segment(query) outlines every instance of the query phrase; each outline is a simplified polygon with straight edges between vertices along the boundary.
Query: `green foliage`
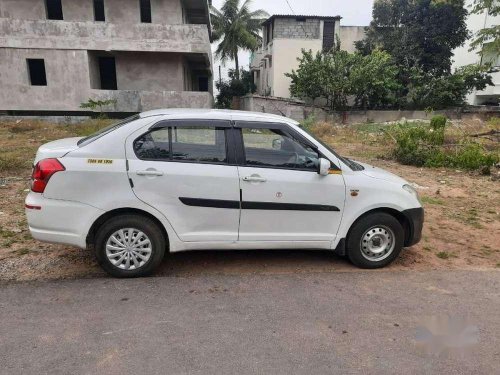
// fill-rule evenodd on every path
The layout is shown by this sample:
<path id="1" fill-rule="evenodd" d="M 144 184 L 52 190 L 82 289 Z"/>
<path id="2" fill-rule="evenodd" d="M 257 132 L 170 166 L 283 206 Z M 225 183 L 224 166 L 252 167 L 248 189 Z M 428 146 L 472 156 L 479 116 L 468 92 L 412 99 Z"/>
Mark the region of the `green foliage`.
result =
<path id="1" fill-rule="evenodd" d="M 306 131 L 311 132 L 312 127 L 315 125 L 316 121 L 315 116 L 313 115 L 309 115 L 307 118 L 300 122 L 301 129 L 302 128 L 306 130 Z"/>
<path id="2" fill-rule="evenodd" d="M 368 55 L 353 54 L 336 49 L 325 52 L 319 52 L 313 55 L 312 51 L 302 51 L 302 56 L 298 59 L 299 63 L 298 69 L 286 74 L 291 80 L 290 93 L 295 97 L 312 99 L 325 98 L 331 110 L 345 110 L 348 105 L 348 96 L 355 96 L 355 106 L 365 109 L 380 108 L 386 107 L 395 101 L 393 92 L 399 88 L 396 78 L 397 69 L 386 52 L 375 51 Z"/>
<path id="3" fill-rule="evenodd" d="M 412 67 L 409 71 L 406 102 L 406 106 L 410 108 L 423 108 L 430 107 L 437 109 L 464 105 L 466 95 L 475 89 L 480 90 L 484 89 L 488 85 L 493 84 L 491 77 L 487 73 L 487 68 L 473 64 L 459 68 L 452 74 L 438 74 L 434 72 L 427 72 L 419 67 Z"/>
<path id="4" fill-rule="evenodd" d="M 103 107 L 109 105 L 114 104 L 117 102 L 115 99 L 99 100 L 94 100 L 90 97 L 87 102 L 84 102 L 80 104 L 80 108 L 89 109 L 94 110 L 99 109 L 100 115 L 99 113 L 99 118 L 106 118 L 106 116 L 103 111 Z"/>
<path id="5" fill-rule="evenodd" d="M 210 11 L 213 31 L 212 36 L 214 41 L 220 41 L 215 53 L 218 58 L 220 58 L 223 63 L 228 59 L 235 61 L 235 70 L 237 78 L 239 78 L 239 68 L 238 53 L 239 49 L 248 50 L 253 51 L 257 49 L 262 39 L 259 34 L 262 22 L 269 16 L 264 10 L 250 11 L 251 0 L 246 0 L 240 5 L 240 0 L 225 0 L 220 10 L 211 5 Z"/>
<path id="6" fill-rule="evenodd" d="M 233 97 L 238 97 L 246 95 L 246 94 L 255 92 L 256 88 L 255 84 L 253 82 L 253 77 L 251 72 L 243 69 L 240 70 L 239 79 L 237 76 L 236 71 L 231 69 L 228 74 L 229 80 L 215 83 L 218 91 L 216 98 L 216 108 L 230 109 L 232 103 Z"/>
<path id="7" fill-rule="evenodd" d="M 497 57 L 500 53 L 500 25 L 496 24 L 492 24 L 490 27 L 486 27 L 480 30 L 474 35 L 474 39 L 469 47 L 473 50 L 479 47 L 480 49 L 477 53 L 485 53 Z M 500 2 L 493 0 L 474 0 L 472 6 L 471 13 L 480 15 L 487 11 L 488 16 L 495 17 L 500 15 Z"/>
<path id="8" fill-rule="evenodd" d="M 397 79 L 398 73 L 398 69 L 391 57 L 388 53 L 378 50 L 376 50 L 366 56 L 357 55 L 356 64 L 352 67 L 351 74 L 352 94 L 355 95 L 355 106 L 364 109 L 371 109 L 384 108 L 391 106 L 397 102 L 396 93 L 402 88 Z"/>
<path id="9" fill-rule="evenodd" d="M 390 0 L 375 1 L 373 8 L 373 19 L 366 31 L 366 39 L 357 43 L 358 49 L 365 54 L 379 48 L 391 54 L 398 66 L 405 68 L 400 71 L 403 77 L 406 70 L 414 66 L 419 66 L 426 72 L 434 72 L 441 74 L 450 72 L 452 51 L 464 43 L 468 35 L 466 24 L 467 13 L 463 0 L 418 0 L 412 1 Z"/>
<path id="10" fill-rule="evenodd" d="M 436 115 L 432 117 L 430 123 L 430 127 L 435 131 L 440 131 L 444 132 L 444 131 L 446 124 L 447 118 L 443 115 Z"/>
<path id="11" fill-rule="evenodd" d="M 490 167 L 499 161 L 499 156 L 495 153 L 486 151 L 479 143 L 473 142 L 468 139 L 461 139 L 457 145 L 448 145 L 444 144 L 444 135 L 446 120 L 443 116 L 436 116 L 432 119 L 431 126 L 421 125 L 411 127 L 406 124 L 399 124 L 392 128 L 390 133 L 394 138 L 396 142 L 396 147 L 393 152 L 394 158 L 404 164 L 429 167 L 443 167 L 458 168 L 470 170 L 478 170 Z"/>

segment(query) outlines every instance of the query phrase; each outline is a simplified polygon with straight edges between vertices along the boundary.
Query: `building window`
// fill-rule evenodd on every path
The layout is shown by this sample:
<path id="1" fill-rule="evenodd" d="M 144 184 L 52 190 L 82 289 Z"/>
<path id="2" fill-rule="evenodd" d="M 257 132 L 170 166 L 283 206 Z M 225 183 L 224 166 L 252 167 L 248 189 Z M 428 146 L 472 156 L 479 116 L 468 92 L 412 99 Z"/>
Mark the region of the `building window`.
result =
<path id="1" fill-rule="evenodd" d="M 45 68 L 44 59 L 27 59 L 28 70 L 29 74 L 30 82 L 32 86 L 47 86 L 46 73 Z"/>
<path id="2" fill-rule="evenodd" d="M 144 23 L 151 23 L 152 21 L 151 8 L 151 4 L 150 0 L 140 0 L 140 12 L 141 22 Z"/>
<path id="3" fill-rule="evenodd" d="M 117 90 L 116 68 L 115 59 L 114 57 L 99 57 L 99 63 L 100 83 L 101 89 L 106 90 Z"/>
<path id="4" fill-rule="evenodd" d="M 335 39 L 335 21 L 326 21 L 324 22 L 323 33 L 323 50 L 325 51 L 329 51 L 334 47 Z"/>
<path id="5" fill-rule="evenodd" d="M 94 17 L 95 21 L 105 21 L 105 17 L 104 0 L 93 0 L 94 12 Z"/>
<path id="6" fill-rule="evenodd" d="M 204 76 L 200 77 L 198 77 L 198 87 L 199 91 L 204 92 L 208 92 L 209 90 L 209 81 L 208 77 Z"/>
<path id="7" fill-rule="evenodd" d="M 54 20 L 63 20 L 63 14 L 61 0 L 45 0 L 46 10 L 47 19 Z"/>

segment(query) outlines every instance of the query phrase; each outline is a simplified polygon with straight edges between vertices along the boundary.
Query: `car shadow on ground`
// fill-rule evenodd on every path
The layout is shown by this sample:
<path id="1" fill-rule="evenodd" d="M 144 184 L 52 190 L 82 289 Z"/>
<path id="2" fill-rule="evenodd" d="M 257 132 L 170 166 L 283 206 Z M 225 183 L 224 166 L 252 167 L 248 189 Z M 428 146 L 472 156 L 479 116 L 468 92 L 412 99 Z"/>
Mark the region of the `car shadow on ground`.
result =
<path id="1" fill-rule="evenodd" d="M 330 251 L 318 250 L 259 250 L 227 251 L 208 250 L 204 251 L 191 251 L 166 254 L 163 262 L 155 274 L 159 276 L 189 276 L 219 274 L 284 274 L 309 272 L 329 272 L 341 270 L 350 270 L 354 268 L 346 258 L 337 255 Z"/>

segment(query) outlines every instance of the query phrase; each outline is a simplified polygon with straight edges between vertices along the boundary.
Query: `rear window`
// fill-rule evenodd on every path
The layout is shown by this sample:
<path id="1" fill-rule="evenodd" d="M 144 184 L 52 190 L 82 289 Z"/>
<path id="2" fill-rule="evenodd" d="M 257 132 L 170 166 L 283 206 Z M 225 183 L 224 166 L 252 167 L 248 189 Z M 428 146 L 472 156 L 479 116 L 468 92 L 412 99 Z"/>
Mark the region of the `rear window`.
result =
<path id="1" fill-rule="evenodd" d="M 78 146 L 82 147 L 88 144 L 105 135 L 110 133 L 119 128 L 127 124 L 140 118 L 140 115 L 134 115 L 123 120 L 117 123 L 112 124 L 84 138 L 80 139 L 77 143 Z"/>
<path id="2" fill-rule="evenodd" d="M 145 134 L 137 139 L 134 143 L 134 151 L 139 159 L 161 161 L 180 161 L 206 163 L 226 163 L 226 142 L 224 129 L 210 126 L 184 126 L 178 127 L 159 128 Z"/>

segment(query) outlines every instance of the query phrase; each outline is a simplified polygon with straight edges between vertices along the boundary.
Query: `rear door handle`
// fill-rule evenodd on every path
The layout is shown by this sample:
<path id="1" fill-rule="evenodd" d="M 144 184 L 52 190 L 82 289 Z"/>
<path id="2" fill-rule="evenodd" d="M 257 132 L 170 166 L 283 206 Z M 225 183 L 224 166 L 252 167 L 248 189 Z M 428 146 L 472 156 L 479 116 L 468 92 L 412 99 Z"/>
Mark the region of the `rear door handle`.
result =
<path id="1" fill-rule="evenodd" d="M 265 182 L 267 181 L 266 178 L 264 178 L 260 176 L 256 175 L 251 175 L 253 176 L 249 176 L 243 177 L 243 181 L 250 182 Z"/>
<path id="2" fill-rule="evenodd" d="M 137 171 L 136 174 L 140 176 L 162 176 L 164 173 L 162 171 L 154 170 L 144 170 L 140 171 Z"/>

